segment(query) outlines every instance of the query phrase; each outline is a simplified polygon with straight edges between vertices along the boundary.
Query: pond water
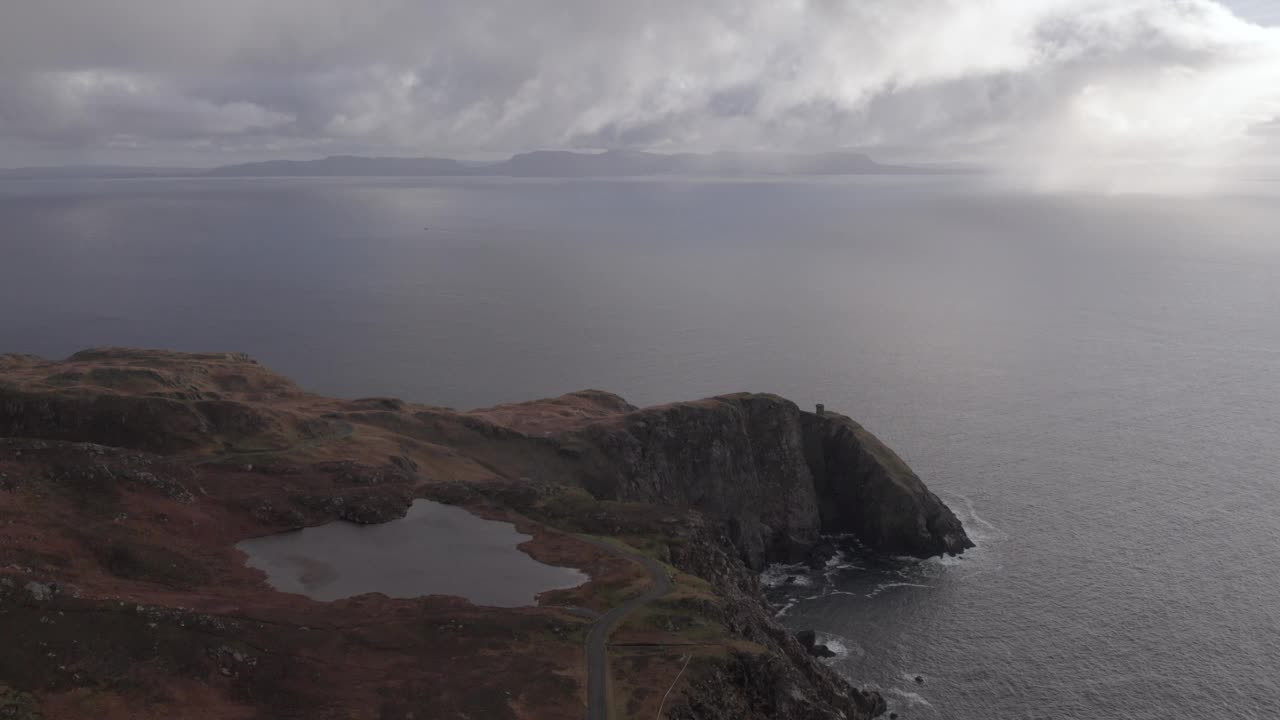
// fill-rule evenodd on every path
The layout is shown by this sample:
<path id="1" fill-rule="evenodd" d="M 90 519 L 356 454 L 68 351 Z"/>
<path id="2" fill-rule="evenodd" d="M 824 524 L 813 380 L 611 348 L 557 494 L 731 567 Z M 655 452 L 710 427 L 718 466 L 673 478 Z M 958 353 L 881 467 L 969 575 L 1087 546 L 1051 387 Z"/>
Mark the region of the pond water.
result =
<path id="1" fill-rule="evenodd" d="M 331 601 L 374 592 L 398 599 L 440 594 L 464 597 L 478 606 L 515 607 L 536 604 L 536 596 L 545 591 L 578 586 L 589 578 L 578 570 L 542 564 L 517 548 L 532 537 L 518 532 L 511 523 L 484 520 L 462 509 L 426 500 L 416 500 L 404 518 L 377 525 L 359 525 L 344 521 L 241 542 L 236 546 L 248 555 L 248 564 L 267 573 L 269 585 L 282 592 L 301 594 L 315 600 Z"/>

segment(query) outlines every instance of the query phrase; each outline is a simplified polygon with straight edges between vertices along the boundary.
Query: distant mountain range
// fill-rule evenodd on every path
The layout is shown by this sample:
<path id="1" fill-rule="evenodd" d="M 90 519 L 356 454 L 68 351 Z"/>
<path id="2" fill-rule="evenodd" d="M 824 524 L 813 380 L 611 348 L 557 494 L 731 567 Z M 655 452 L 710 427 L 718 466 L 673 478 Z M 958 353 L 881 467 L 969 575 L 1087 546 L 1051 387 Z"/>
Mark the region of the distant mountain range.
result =
<path id="1" fill-rule="evenodd" d="M 592 153 L 564 151 L 538 151 L 515 155 L 504 161 L 486 164 L 464 163 L 453 159 L 426 157 L 418 158 L 334 156 L 316 160 L 278 160 L 230 165 L 210 169 L 92 166 L 34 167 L 0 170 L 0 178 L 85 178 L 206 177 L 229 178 L 254 177 L 448 177 L 471 176 L 572 178 L 580 177 L 687 176 L 770 176 L 898 174 L 956 174 L 966 169 L 940 166 L 902 166 L 881 164 L 862 153 L 840 152 L 810 154 L 755 152 L 734 152 L 663 154 L 633 151 L 611 151 Z"/>
<path id="2" fill-rule="evenodd" d="M 385 176 L 400 177 L 455 176 L 475 174 L 476 168 L 470 168 L 455 160 L 438 158 L 412 158 L 333 156 L 318 160 L 302 161 L 278 160 L 225 166 L 206 171 L 204 175 L 212 177 L 300 177 L 323 176 Z"/>

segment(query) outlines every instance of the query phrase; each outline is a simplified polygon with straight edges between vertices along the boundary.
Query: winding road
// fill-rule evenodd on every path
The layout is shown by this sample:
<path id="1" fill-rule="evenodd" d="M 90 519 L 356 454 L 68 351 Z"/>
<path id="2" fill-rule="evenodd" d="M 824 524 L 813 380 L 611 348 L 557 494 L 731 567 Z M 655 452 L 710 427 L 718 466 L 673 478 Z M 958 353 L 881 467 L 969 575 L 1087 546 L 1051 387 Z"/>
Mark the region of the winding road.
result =
<path id="1" fill-rule="evenodd" d="M 649 557 L 624 550 L 612 544 L 593 538 L 578 536 L 584 541 L 612 554 L 641 564 L 650 575 L 652 582 L 649 588 L 639 595 L 608 611 L 592 627 L 586 642 L 586 659 L 588 682 L 586 719 L 591 720 L 609 720 L 607 643 L 610 633 L 625 617 L 639 608 L 669 593 L 673 587 L 665 567 L 659 562 Z"/>

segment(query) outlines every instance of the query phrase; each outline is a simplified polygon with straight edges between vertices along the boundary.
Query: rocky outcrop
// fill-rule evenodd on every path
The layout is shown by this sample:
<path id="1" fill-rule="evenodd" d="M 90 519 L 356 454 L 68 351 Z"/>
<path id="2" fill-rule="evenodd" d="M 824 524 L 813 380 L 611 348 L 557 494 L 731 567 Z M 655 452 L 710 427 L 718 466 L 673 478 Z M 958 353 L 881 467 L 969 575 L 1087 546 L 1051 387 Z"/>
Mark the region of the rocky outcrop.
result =
<path id="1" fill-rule="evenodd" d="M 690 518 L 685 524 L 685 541 L 671 543 L 669 561 L 677 568 L 707 580 L 727 609 L 720 621 L 736 635 L 766 650 L 762 653 L 734 653 L 709 672 L 701 672 L 666 715 L 670 718 L 742 720 L 813 720 L 835 718 L 858 720 L 880 716 L 887 706 L 880 693 L 851 686 L 819 660 L 815 634 L 811 644 L 786 630 L 776 619 L 760 592 L 757 575 L 732 556 L 733 546 L 703 523 Z"/>
<path id="2" fill-rule="evenodd" d="M 196 446 L 194 438 L 209 432 L 208 422 L 188 404 L 164 398 L 108 395 L 79 395 L 51 392 L 29 392 L 0 388 L 0 436 L 69 440 L 163 452 L 183 451 Z"/>
<path id="3" fill-rule="evenodd" d="M 815 631 L 811 630 L 802 630 L 794 634 L 796 638 L 811 656 L 822 658 L 833 657 L 836 655 L 827 645 L 817 642 L 817 635 Z"/>
<path id="4" fill-rule="evenodd" d="M 883 714 L 887 703 L 875 692 L 845 696 L 844 708 L 838 710 L 797 690 L 787 679 L 794 670 L 794 664 L 775 654 L 732 653 L 724 666 L 695 679 L 686 693 L 665 715 L 672 720 L 775 720 L 781 718 L 789 720 L 829 720 L 833 718 L 873 718 Z"/>
<path id="5" fill-rule="evenodd" d="M 814 484 L 808 473 L 798 408 L 779 397 L 764 395 L 742 395 L 649 408 L 590 425 L 577 434 L 582 443 L 598 451 L 587 456 L 590 470 L 584 484 L 598 497 L 691 506 L 724 523 L 731 539 L 750 566 L 760 568 L 769 559 L 799 560 L 818 539 L 822 528 Z"/>
<path id="6" fill-rule="evenodd" d="M 822 529 L 826 532 L 854 533 L 863 544 L 878 551 L 923 557 L 961 553 L 973 545 L 956 516 L 920 479 L 901 458 L 866 429 L 843 415 L 800 413 L 806 462 L 814 483 Z"/>
<path id="7" fill-rule="evenodd" d="M 801 561 L 818 545 L 823 532 L 853 533 L 872 550 L 925 557 L 962 551 L 972 545 L 957 518 L 892 451 L 862 427 L 842 415 L 802 412 L 794 403 L 773 395 L 740 394 L 644 409 L 611 417 L 566 434 L 565 447 L 585 459 L 584 485 L 598 497 L 691 506 L 722 522 L 746 564 L 759 570 L 769 561 Z"/>
<path id="8" fill-rule="evenodd" d="M 232 448 L 246 442 L 256 449 L 272 444 L 283 445 L 332 433 L 332 424 L 308 411 L 295 412 L 289 401 L 306 399 L 296 386 L 241 354 L 193 354 L 121 348 L 103 348 L 79 352 L 59 363 L 24 355 L 0 355 L 0 437 L 25 437 L 85 442 L 168 454 Z"/>
<path id="9" fill-rule="evenodd" d="M 619 537 L 682 571 L 686 593 L 663 600 L 662 621 L 621 628 L 647 643 L 655 637 L 705 643 L 666 706 L 666 717 L 747 720 L 867 719 L 885 711 L 879 694 L 852 688 L 821 661 L 815 636 L 796 637 L 777 622 L 760 592 L 756 570 L 771 560 L 822 562 L 836 551 L 822 533 L 853 533 L 874 550 L 923 556 L 964 551 L 970 544 L 958 520 L 899 458 L 862 427 L 840 415 L 806 412 L 776 395 L 741 394 L 640 410 L 601 390 L 465 413 L 378 397 L 352 401 L 309 395 L 244 356 L 101 348 L 56 363 L 29 356 L 0 355 L 0 635 L 0 717 L 80 717 L 57 704 L 74 694 L 106 692 L 104 720 L 138 716 L 170 687 L 182 688 L 173 702 L 223 708 L 209 717 L 243 717 L 250 706 L 270 718 L 380 707 L 387 718 L 419 713 L 495 718 L 580 716 L 573 674 L 581 661 L 581 617 L 564 607 L 608 609 L 635 583 L 627 564 L 597 555 L 573 533 Z M 234 547 L 242 539 L 329 522 L 381 523 L 402 516 L 418 495 L 454 502 L 521 524 L 547 561 L 588 570 L 593 580 L 565 603 L 515 611 L 473 607 L 456 598 L 400 600 L 373 595 L 326 604 L 271 590 Z M 632 700 L 643 705 L 670 685 L 666 675 L 639 680 Z M 246 659 L 254 647 L 276 647 L 256 664 Z"/>
<path id="10" fill-rule="evenodd" d="M 759 575 L 745 566 L 720 524 L 695 511 L 654 505 L 589 502 L 583 512 L 554 499 L 566 499 L 564 487 L 534 482 L 484 487 L 461 484 L 437 487 L 436 499 L 474 504 L 477 495 L 531 517 L 589 535 L 653 538 L 654 556 L 685 574 L 700 578 L 710 586 L 710 596 L 664 600 L 666 611 L 705 616 L 735 641 L 723 655 L 694 654 L 686 673 L 689 685 L 671 695 L 663 717 L 709 720 L 780 720 L 823 719 L 867 720 L 884 712 L 886 702 L 877 691 L 853 688 L 778 620 L 761 591 Z"/>

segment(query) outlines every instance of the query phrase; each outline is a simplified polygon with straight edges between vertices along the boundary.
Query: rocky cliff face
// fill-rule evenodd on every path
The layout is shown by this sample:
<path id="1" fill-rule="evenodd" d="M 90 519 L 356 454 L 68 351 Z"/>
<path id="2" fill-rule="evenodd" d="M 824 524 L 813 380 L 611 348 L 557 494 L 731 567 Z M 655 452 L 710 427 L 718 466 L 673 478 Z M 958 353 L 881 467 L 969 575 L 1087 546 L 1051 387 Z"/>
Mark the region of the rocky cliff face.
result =
<path id="1" fill-rule="evenodd" d="M 617 538 L 673 566 L 677 590 L 614 630 L 617 688 L 630 717 L 654 717 L 681 661 L 688 667 L 665 708 L 668 718 L 712 720 L 864 720 L 885 711 L 879 694 L 855 690 L 815 659 L 771 615 L 752 571 L 770 561 L 812 558 L 824 532 L 854 532 L 870 549 L 923 556 L 960 552 L 971 545 L 955 516 L 894 453 L 848 417 L 809 413 L 777 396 L 741 394 L 640 410 L 600 390 L 467 413 L 382 398 L 344 400 L 311 395 L 243 356 L 102 348 L 57 362 L 0 354 L 0 638 L 0 717 L 99 718 L 176 717 L 198 704 L 206 718 L 350 716 L 376 707 L 379 717 L 465 716 L 512 720 L 582 716 L 582 640 L 590 620 L 571 608 L 605 612 L 649 580 L 642 569 L 579 540 L 578 533 Z M 373 594 L 327 604 L 273 591 L 235 548 L 244 539 L 340 519 L 373 524 L 401 516 L 414 497 L 431 497 L 519 524 L 536 559 L 586 570 L 592 581 L 528 609 L 481 608 L 451 597 L 396 600 Z"/>
<path id="2" fill-rule="evenodd" d="M 567 434 L 566 451 L 586 457 L 585 486 L 599 497 L 691 506 L 722 522 L 745 563 L 758 570 L 771 561 L 798 561 L 805 558 L 825 532 L 853 533 L 872 550 L 924 557 L 959 553 L 972 545 L 957 518 L 892 451 L 862 427 L 842 415 L 803 413 L 794 403 L 773 395 L 739 394 L 639 410 L 599 420 Z"/>
<path id="3" fill-rule="evenodd" d="M 722 622 L 737 635 L 769 650 L 765 654 L 735 653 L 716 672 L 704 673 L 691 682 L 693 686 L 670 709 L 666 717 L 683 720 L 823 720 L 840 717 L 850 719 L 879 717 L 887 710 L 884 698 L 877 692 L 853 688 L 813 655 L 776 620 L 760 592 L 757 577 L 732 557 L 732 549 L 725 540 L 704 526 L 693 526 L 690 541 L 671 545 L 669 560 L 673 566 L 709 581 L 727 610 Z"/>
<path id="4" fill-rule="evenodd" d="M 772 395 L 741 395 L 649 408 L 593 424 L 575 434 L 579 442 L 596 450 L 585 484 L 598 497 L 693 506 L 712 518 L 723 521 L 731 539 L 749 566 L 759 569 L 770 559 L 798 560 L 818 541 L 822 527 L 817 498 L 805 459 L 805 444 L 797 406 Z"/>
<path id="5" fill-rule="evenodd" d="M 946 554 L 954 555 L 974 546 L 953 512 L 931 492 L 901 458 L 863 427 L 842 415 L 801 413 L 806 463 L 814 483 L 822 529 L 826 532 L 846 532 L 855 534 L 863 544 L 882 552 L 927 557 Z"/>
<path id="6" fill-rule="evenodd" d="M 82 351 L 59 363 L 29 356 L 0 354 L 0 437 L 22 437 L 78 441 L 164 453 L 183 453 L 241 445 L 283 445 L 332 433 L 331 424 L 309 412 L 296 413 L 289 403 L 305 397 L 294 385 L 241 354 L 190 354 L 109 348 Z"/>
<path id="7" fill-rule="evenodd" d="M 533 481 L 480 488 L 465 483 L 437 486 L 432 497 L 455 504 L 471 505 L 481 492 L 487 501 L 587 535 L 649 539 L 650 553 L 675 569 L 708 584 L 711 594 L 690 593 L 688 585 L 658 603 L 664 612 L 702 616 L 734 640 L 713 657 L 688 654 L 690 645 L 679 646 L 679 653 L 670 656 L 661 682 L 665 684 L 687 656 L 695 659 L 683 676 L 688 685 L 668 698 L 661 718 L 688 720 L 867 720 L 885 713 L 886 701 L 877 691 L 855 688 L 819 659 L 813 657 L 792 632 L 779 623 L 760 590 L 759 575 L 746 568 L 719 523 L 694 510 L 681 510 L 665 505 L 585 501 L 580 505 L 546 501 L 563 493 L 565 488 Z M 613 637 L 616 643 L 651 643 L 655 637 L 629 635 L 624 627 Z M 651 718 L 657 716 L 656 696 L 652 706 L 618 715 L 625 718 Z M 644 663 L 658 662 L 651 656 Z"/>

